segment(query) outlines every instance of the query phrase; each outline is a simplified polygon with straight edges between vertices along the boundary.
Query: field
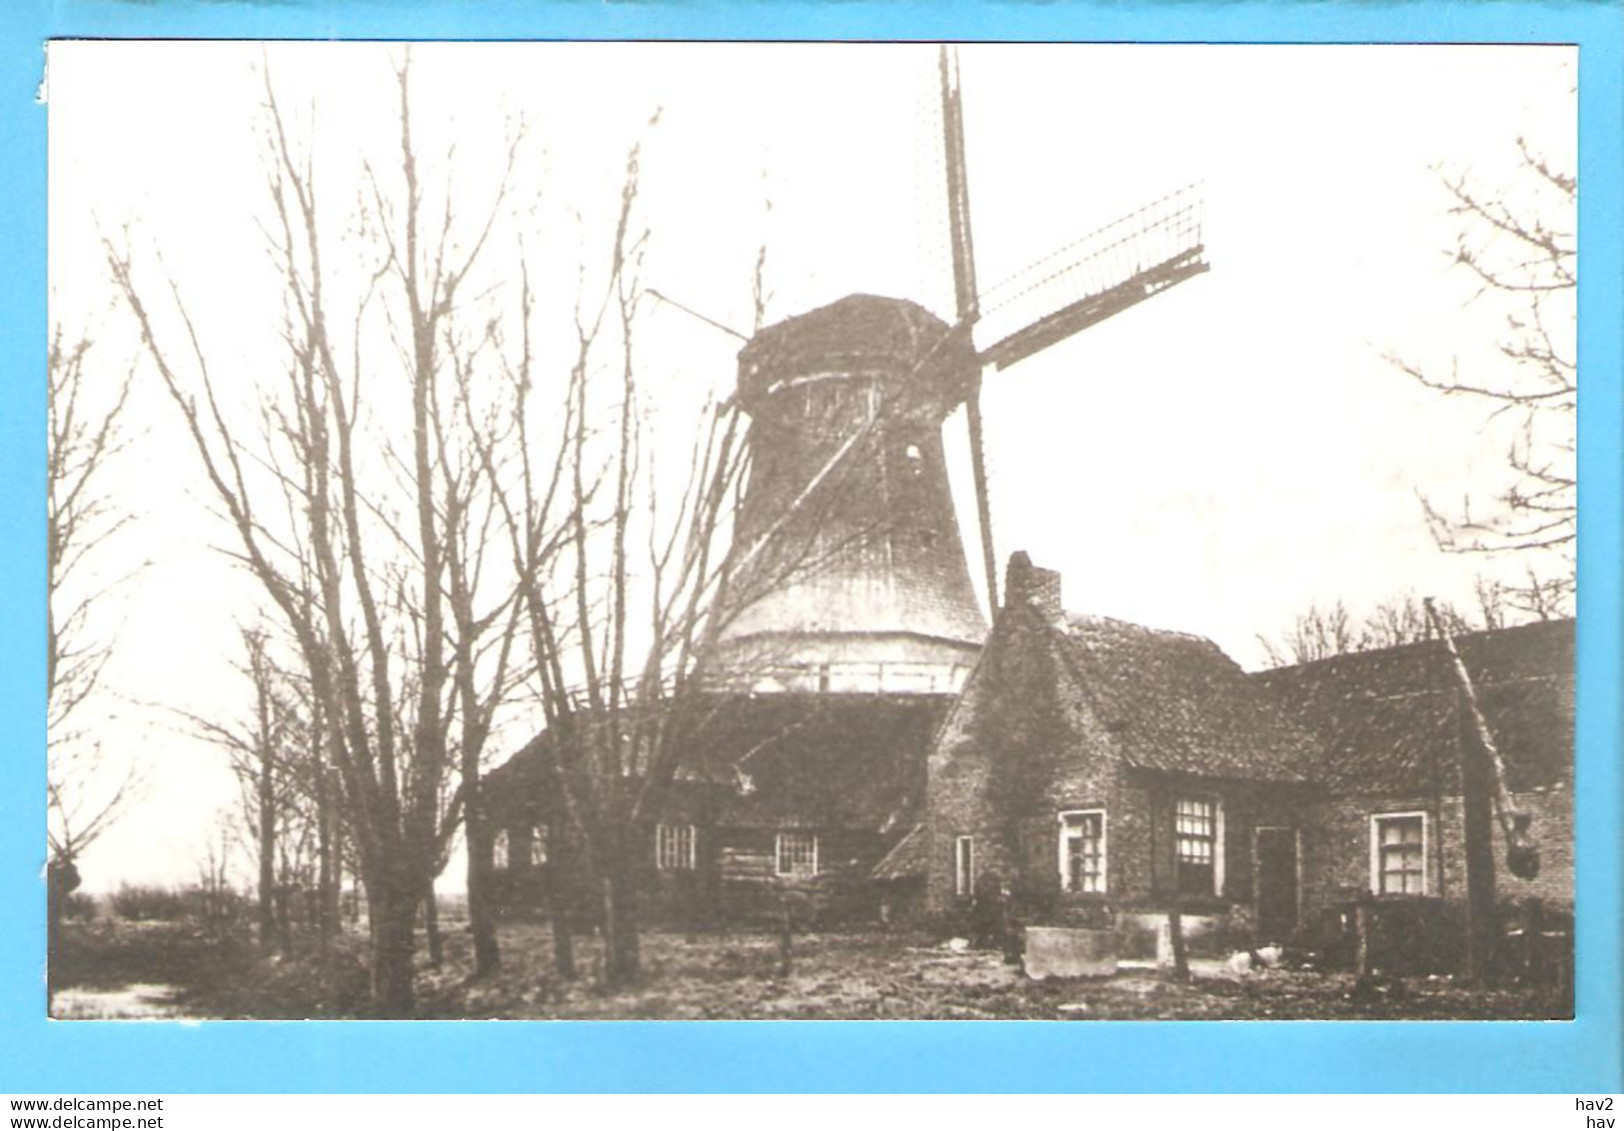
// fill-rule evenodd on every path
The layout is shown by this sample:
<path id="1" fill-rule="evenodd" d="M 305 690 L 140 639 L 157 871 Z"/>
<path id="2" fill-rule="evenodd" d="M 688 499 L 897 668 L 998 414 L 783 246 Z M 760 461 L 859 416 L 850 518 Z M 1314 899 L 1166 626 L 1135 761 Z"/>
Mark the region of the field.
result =
<path id="1" fill-rule="evenodd" d="M 1219 961 L 1197 962 L 1185 984 L 1150 966 L 1125 968 L 1110 978 L 1031 981 L 994 952 L 959 950 L 923 935 L 862 930 L 800 935 L 794 941 L 788 975 L 782 973 L 779 940 L 769 933 L 739 930 L 696 933 L 648 931 L 643 940 L 645 975 L 636 987 L 611 992 L 598 986 L 596 940 L 578 939 L 579 979 L 565 983 L 552 974 L 548 931 L 530 924 L 509 924 L 502 929 L 503 970 L 470 984 L 467 935 L 453 923 L 446 928 L 444 962 L 432 969 L 420 955 L 419 1016 L 437 1018 L 570 1019 L 1251 1019 L 1538 1018 L 1570 1015 L 1568 1003 L 1548 989 L 1464 987 L 1447 978 L 1417 978 L 1358 987 L 1350 975 L 1278 969 L 1237 973 Z M 367 1016 L 363 938 L 340 938 L 327 956 L 261 957 L 245 934 L 207 930 L 185 922 L 134 923 L 101 919 L 69 925 L 64 943 L 54 1015 L 67 1018 L 337 1018 Z"/>

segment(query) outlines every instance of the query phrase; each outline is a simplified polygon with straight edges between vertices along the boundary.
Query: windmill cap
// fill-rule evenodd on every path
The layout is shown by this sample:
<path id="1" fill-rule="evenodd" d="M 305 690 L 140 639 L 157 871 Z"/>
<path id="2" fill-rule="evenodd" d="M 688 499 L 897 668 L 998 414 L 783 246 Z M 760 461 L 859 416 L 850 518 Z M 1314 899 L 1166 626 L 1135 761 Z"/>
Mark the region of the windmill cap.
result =
<path id="1" fill-rule="evenodd" d="M 913 301 L 858 293 L 760 330 L 739 353 L 739 393 L 744 406 L 753 412 L 764 406 L 776 391 L 799 380 L 879 373 L 909 382 L 909 391 L 927 392 L 949 408 L 965 398 L 979 365 L 968 333 L 954 333 L 952 327 Z"/>

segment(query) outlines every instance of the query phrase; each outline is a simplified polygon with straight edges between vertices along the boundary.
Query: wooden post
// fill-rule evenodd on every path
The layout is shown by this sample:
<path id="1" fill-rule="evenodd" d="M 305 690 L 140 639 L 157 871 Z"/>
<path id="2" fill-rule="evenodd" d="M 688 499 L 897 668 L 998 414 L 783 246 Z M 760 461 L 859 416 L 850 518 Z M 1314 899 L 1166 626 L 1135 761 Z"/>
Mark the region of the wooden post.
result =
<path id="1" fill-rule="evenodd" d="M 1536 896 L 1527 897 L 1524 906 L 1524 952 L 1523 956 L 1524 978 L 1528 984 L 1539 984 L 1543 979 L 1543 945 L 1544 917 L 1542 900 Z"/>
<path id="2" fill-rule="evenodd" d="M 1189 981 L 1189 972 L 1186 948 L 1182 928 L 1181 910 L 1175 900 L 1170 909 L 1168 915 L 1170 939 L 1173 958 L 1173 978 L 1178 981 Z"/>
<path id="3" fill-rule="evenodd" d="M 794 927 L 790 899 L 781 892 L 779 901 L 778 928 L 778 961 L 776 975 L 780 979 L 789 977 L 792 969 L 793 935 Z"/>
<path id="4" fill-rule="evenodd" d="M 1365 978 L 1371 973 L 1372 961 L 1370 941 L 1371 931 L 1371 905 L 1369 899 L 1361 898 L 1354 906 L 1354 920 L 1356 941 L 1354 971 L 1357 978 Z"/>
<path id="5" fill-rule="evenodd" d="M 1464 978 L 1468 982 L 1487 984 L 1493 980 L 1497 929 L 1495 906 L 1496 883 L 1493 844 L 1493 805 L 1489 769 L 1473 748 L 1474 736 L 1469 733 L 1467 720 L 1461 718 L 1460 765 L 1463 799 L 1463 827 L 1467 921 Z"/>

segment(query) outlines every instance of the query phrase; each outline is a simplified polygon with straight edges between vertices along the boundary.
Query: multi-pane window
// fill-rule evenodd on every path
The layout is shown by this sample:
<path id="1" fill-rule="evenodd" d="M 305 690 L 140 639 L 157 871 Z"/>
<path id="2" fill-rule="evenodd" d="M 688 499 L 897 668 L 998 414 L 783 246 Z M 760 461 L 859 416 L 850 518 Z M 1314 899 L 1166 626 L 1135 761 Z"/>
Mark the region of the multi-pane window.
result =
<path id="1" fill-rule="evenodd" d="M 961 897 L 974 895 L 974 842 L 972 836 L 958 836 L 955 841 L 955 893 Z"/>
<path id="2" fill-rule="evenodd" d="M 673 825 L 659 824 L 656 830 L 656 863 L 658 868 L 664 870 L 693 870 L 696 866 L 696 843 L 695 830 L 692 825 Z"/>
<path id="3" fill-rule="evenodd" d="M 1380 815 L 1372 817 L 1373 856 L 1373 889 L 1378 894 L 1425 895 L 1425 815 L 1420 813 Z"/>
<path id="4" fill-rule="evenodd" d="M 1060 856 L 1063 889 L 1068 892 L 1087 893 L 1104 893 L 1106 889 L 1105 813 L 1097 810 L 1061 813 Z"/>
<path id="5" fill-rule="evenodd" d="M 1211 895 L 1216 892 L 1218 842 L 1217 803 L 1208 799 L 1181 798 L 1175 802 L 1175 869 L 1177 890 L 1182 894 Z"/>
<path id="6" fill-rule="evenodd" d="M 543 824 L 532 827 L 528 851 L 528 862 L 531 867 L 538 867 L 544 865 L 548 862 L 549 854 L 549 827 Z"/>
<path id="7" fill-rule="evenodd" d="M 497 869 L 505 869 L 509 867 L 509 840 L 507 828 L 499 828 L 494 835 L 492 845 L 492 857 L 493 867 Z"/>
<path id="8" fill-rule="evenodd" d="M 776 873 L 780 876 L 812 876 L 817 874 L 819 869 L 818 839 L 815 834 L 797 831 L 786 831 L 778 834 L 776 841 Z"/>

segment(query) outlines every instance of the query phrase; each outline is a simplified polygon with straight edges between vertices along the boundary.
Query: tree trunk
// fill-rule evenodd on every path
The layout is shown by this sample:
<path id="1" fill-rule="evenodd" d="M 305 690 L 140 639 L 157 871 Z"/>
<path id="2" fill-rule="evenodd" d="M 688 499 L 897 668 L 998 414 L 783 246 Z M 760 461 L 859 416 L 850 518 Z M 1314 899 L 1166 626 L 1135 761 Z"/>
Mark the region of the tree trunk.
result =
<path id="1" fill-rule="evenodd" d="M 635 904 L 635 886 L 622 859 L 615 859 L 599 879 L 603 919 L 604 951 L 604 981 L 606 985 L 616 987 L 634 983 L 640 975 L 640 952 Z M 623 858 L 624 853 L 617 851 L 615 856 Z"/>
<path id="2" fill-rule="evenodd" d="M 473 977 L 482 978 L 496 971 L 500 965 L 500 954 L 491 895 L 493 864 L 492 832 L 485 810 L 482 785 L 478 781 L 477 758 L 472 779 L 465 759 L 464 780 L 475 782 L 467 792 L 464 815 L 467 850 L 467 904 L 474 959 Z"/>
<path id="3" fill-rule="evenodd" d="M 338 856 L 337 839 L 328 783 L 324 772 L 319 787 L 317 809 L 318 839 L 317 918 L 319 947 L 324 954 L 340 928 L 340 914 L 341 870 Z"/>
<path id="4" fill-rule="evenodd" d="M 570 911 L 571 896 L 570 871 L 574 857 L 568 839 L 568 831 L 561 822 L 556 822 L 550 827 L 559 831 L 549 839 L 549 859 L 547 865 L 547 887 L 555 973 L 562 980 L 574 980 L 577 976 Z"/>
<path id="5" fill-rule="evenodd" d="M 437 895 L 431 885 L 423 900 L 423 917 L 429 964 L 437 968 L 443 963 L 443 949 L 441 933 L 439 927 Z"/>
<path id="6" fill-rule="evenodd" d="M 367 886 L 371 959 L 371 1002 L 374 1015 L 380 1018 L 410 1018 L 415 1008 L 413 972 L 414 931 L 417 908 L 421 900 L 402 876 L 390 875 L 386 877 L 372 877 Z"/>
<path id="7" fill-rule="evenodd" d="M 269 954 L 276 946 L 277 920 L 275 902 L 276 889 L 275 862 L 276 840 L 274 781 L 271 751 L 262 737 L 257 781 L 258 823 L 258 874 L 257 921 L 259 945 L 262 954 Z"/>
<path id="8" fill-rule="evenodd" d="M 320 949 L 324 954 L 341 928 L 342 859 L 334 771 L 324 758 L 317 770 L 316 792 L 318 868 L 316 916 Z M 319 703 L 313 714 L 311 750 L 322 751 L 325 737 L 321 730 Z"/>
<path id="9" fill-rule="evenodd" d="M 64 922 L 68 898 L 81 882 L 77 869 L 71 861 L 52 857 L 47 866 L 48 926 L 47 975 L 48 1013 L 54 1002 L 54 995 L 60 984 L 63 961 Z"/>

